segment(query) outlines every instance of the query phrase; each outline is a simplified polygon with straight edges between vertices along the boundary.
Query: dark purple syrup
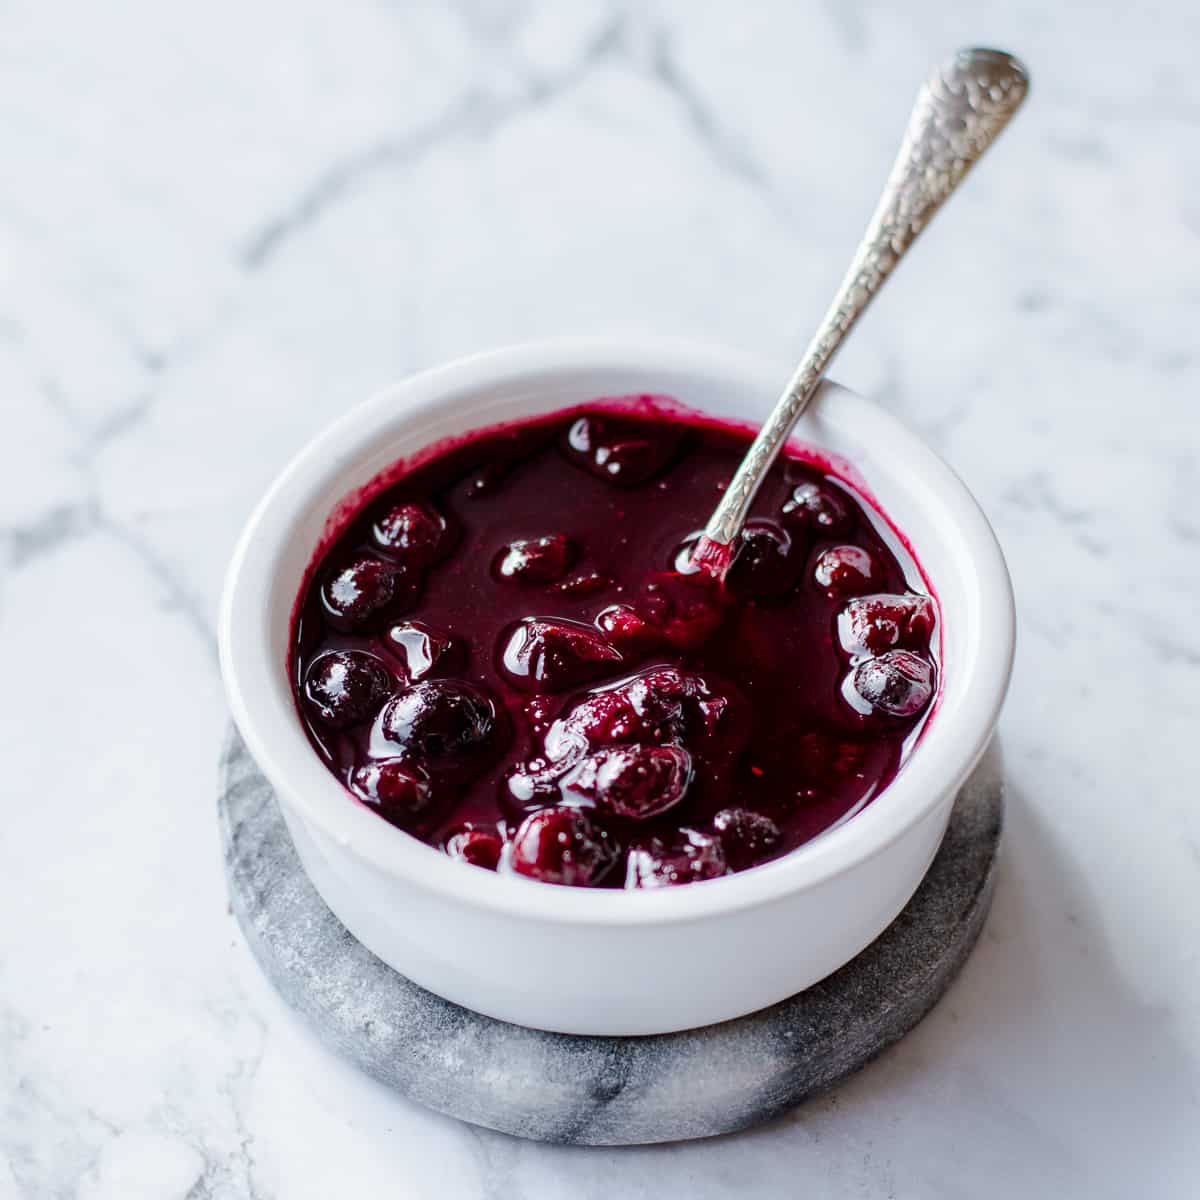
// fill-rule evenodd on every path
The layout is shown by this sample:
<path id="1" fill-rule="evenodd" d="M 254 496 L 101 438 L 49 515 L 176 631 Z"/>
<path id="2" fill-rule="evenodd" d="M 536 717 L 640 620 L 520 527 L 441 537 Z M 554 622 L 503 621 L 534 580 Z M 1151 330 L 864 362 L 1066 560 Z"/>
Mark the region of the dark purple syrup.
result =
<path id="1" fill-rule="evenodd" d="M 598 405 L 474 436 L 424 461 L 373 499 L 341 532 L 313 571 L 299 607 L 292 658 L 298 705 L 313 745 L 354 796 L 389 821 L 460 860 L 556 883 L 650 888 L 719 876 L 783 855 L 858 809 L 890 783 L 936 692 L 933 599 L 919 592 L 855 495 L 836 479 L 798 458 L 781 459 L 761 490 L 723 587 L 689 567 L 697 533 L 748 446 L 749 434 L 669 412 L 629 411 Z"/>

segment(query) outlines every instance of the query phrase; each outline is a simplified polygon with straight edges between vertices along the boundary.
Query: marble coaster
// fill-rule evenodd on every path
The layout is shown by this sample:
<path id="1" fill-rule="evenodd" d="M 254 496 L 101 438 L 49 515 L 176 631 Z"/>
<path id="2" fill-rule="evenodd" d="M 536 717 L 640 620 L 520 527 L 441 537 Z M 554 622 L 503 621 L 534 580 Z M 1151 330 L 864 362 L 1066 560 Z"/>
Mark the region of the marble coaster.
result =
<path id="1" fill-rule="evenodd" d="M 943 994 L 974 946 L 989 907 L 1003 811 L 1002 762 L 994 744 L 958 797 L 945 840 L 921 886 L 897 920 L 856 959 L 818 985 L 757 1014 L 698 1030 L 650 1037 L 583 1037 L 541 1032 L 495 1020 L 441 999 L 396 973 L 357 942 L 328 910 L 303 872 L 270 787 L 234 732 L 226 746 L 220 774 L 219 810 L 231 903 L 252 951 L 272 983 L 327 1044 L 406 1097 L 454 1117 L 522 1137 L 564 1144 L 613 1145 L 692 1139 L 739 1130 L 780 1114 L 860 1068 L 919 1022 Z"/>

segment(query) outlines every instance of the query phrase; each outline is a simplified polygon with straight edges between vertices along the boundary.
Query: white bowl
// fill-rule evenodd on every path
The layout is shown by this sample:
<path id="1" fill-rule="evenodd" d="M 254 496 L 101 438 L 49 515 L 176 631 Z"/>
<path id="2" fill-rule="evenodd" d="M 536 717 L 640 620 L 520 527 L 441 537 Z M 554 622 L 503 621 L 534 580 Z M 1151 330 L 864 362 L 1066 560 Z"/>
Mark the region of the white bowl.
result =
<path id="1" fill-rule="evenodd" d="M 854 817 L 780 859 L 733 876 L 655 892 L 573 889 L 499 875 L 452 861 L 354 803 L 313 751 L 297 715 L 288 674 L 290 620 L 303 577 L 333 511 L 394 461 L 451 434 L 605 397 L 653 391 L 722 417 L 760 422 L 776 395 L 785 373 L 727 351 L 691 345 L 566 340 L 487 353 L 419 374 L 352 409 L 306 447 L 276 481 L 249 520 L 229 567 L 220 623 L 221 664 L 233 715 L 249 749 L 275 789 L 305 870 L 330 908 L 356 937 L 392 967 L 435 993 L 483 1013 L 532 1027 L 581 1034 L 648 1034 L 701 1026 L 763 1008 L 813 984 L 855 956 L 895 918 L 920 882 L 942 838 L 955 795 L 990 740 L 1008 684 L 1014 645 L 1014 614 L 1009 576 L 995 538 L 974 500 L 956 476 L 893 417 L 867 400 L 830 385 L 797 427 L 797 437 L 832 457 L 849 460 L 888 516 L 910 540 L 940 601 L 943 633 L 941 701 L 916 748 L 889 787 Z"/>

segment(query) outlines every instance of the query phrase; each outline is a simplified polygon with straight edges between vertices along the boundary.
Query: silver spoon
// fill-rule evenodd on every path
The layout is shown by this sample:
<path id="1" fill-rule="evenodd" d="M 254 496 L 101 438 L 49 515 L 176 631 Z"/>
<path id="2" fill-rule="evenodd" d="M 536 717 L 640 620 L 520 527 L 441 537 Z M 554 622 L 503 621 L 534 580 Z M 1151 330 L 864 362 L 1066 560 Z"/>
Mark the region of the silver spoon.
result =
<path id="1" fill-rule="evenodd" d="M 721 579 L 729 565 L 756 492 L 793 427 L 813 397 L 827 367 L 852 328 L 916 238 L 1013 116 L 1028 92 L 1029 76 L 1017 58 L 996 49 L 965 49 L 935 71 L 920 89 L 897 157 L 874 214 L 845 277 L 796 370 L 738 468 L 711 517 L 692 555 L 692 565 Z"/>

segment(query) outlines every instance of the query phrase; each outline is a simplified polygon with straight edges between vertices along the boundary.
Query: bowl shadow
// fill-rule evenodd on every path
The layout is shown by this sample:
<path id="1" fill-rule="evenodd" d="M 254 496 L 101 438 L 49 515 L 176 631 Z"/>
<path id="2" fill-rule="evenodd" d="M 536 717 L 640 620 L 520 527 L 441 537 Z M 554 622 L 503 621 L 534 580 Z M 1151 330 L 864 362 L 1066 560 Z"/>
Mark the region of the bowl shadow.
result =
<path id="1" fill-rule="evenodd" d="M 662 1195 L 705 1179 L 716 1196 L 734 1186 L 741 1195 L 792 1195 L 802 1183 L 861 1187 L 867 1192 L 959 1195 L 972 1179 L 972 1195 L 1077 1194 L 1085 1187 L 1092 1196 L 1186 1194 L 1194 1181 L 1199 1078 L 1169 1011 L 1144 999 L 1110 951 L 1102 914 L 1093 896 L 1097 880 L 1084 874 L 1026 795 L 1009 787 L 1004 838 L 993 907 L 973 955 L 941 1001 L 920 1025 L 856 1075 L 778 1119 L 749 1130 L 699 1141 L 623 1148 L 532 1146 L 491 1130 L 471 1130 L 491 1171 L 518 1180 L 536 1155 L 539 1175 L 563 1189 L 586 1188 L 601 1168 L 615 1195 Z"/>

